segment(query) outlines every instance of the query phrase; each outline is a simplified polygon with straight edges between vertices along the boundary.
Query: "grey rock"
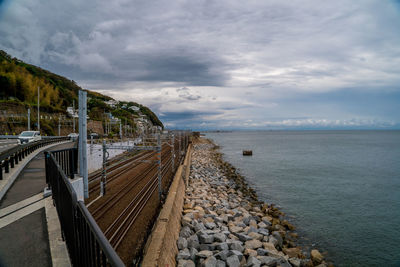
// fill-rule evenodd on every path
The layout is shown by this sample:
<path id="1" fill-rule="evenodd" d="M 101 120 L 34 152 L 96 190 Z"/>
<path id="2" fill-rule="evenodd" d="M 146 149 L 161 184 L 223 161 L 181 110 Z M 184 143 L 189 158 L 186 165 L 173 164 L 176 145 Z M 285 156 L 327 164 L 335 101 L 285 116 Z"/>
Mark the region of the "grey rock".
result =
<path id="1" fill-rule="evenodd" d="M 280 234 L 278 233 L 280 232 L 275 231 L 271 233 L 273 234 L 272 235 L 278 242 L 278 246 L 281 247 L 282 247 L 283 241 L 283 240 Z"/>
<path id="2" fill-rule="evenodd" d="M 246 266 L 251 267 L 257 267 L 261 266 L 261 261 L 257 259 L 257 258 L 253 256 L 249 256 L 247 260 L 247 262 Z"/>
<path id="3" fill-rule="evenodd" d="M 240 266 L 240 262 L 238 257 L 236 255 L 232 255 L 228 257 L 226 261 L 227 266 L 232 267 L 238 267 Z"/>
<path id="4" fill-rule="evenodd" d="M 179 237 L 177 243 L 178 249 L 181 250 L 182 250 L 188 247 L 188 243 L 186 239 L 182 237 Z"/>
<path id="5" fill-rule="evenodd" d="M 209 222 L 205 224 L 205 227 L 209 229 L 213 229 L 217 227 L 215 223 L 211 222 Z"/>
<path id="6" fill-rule="evenodd" d="M 239 259 L 241 261 L 243 257 L 243 253 L 239 251 L 235 250 L 230 250 L 229 252 L 229 256 L 234 255 L 236 255 Z"/>
<path id="7" fill-rule="evenodd" d="M 186 260 L 190 259 L 190 253 L 188 249 L 186 248 L 184 249 L 179 251 L 177 257 L 177 259 L 178 261 L 182 259 L 185 260 Z"/>
<path id="8" fill-rule="evenodd" d="M 282 267 L 292 267 L 292 266 L 285 258 L 282 258 L 278 259 L 277 265 L 278 265 Z"/>
<path id="9" fill-rule="evenodd" d="M 214 234 L 214 240 L 217 242 L 225 242 L 226 238 L 226 235 L 222 233 L 218 233 Z"/>
<path id="10" fill-rule="evenodd" d="M 195 261 L 197 253 L 198 253 L 198 250 L 196 248 L 192 248 L 189 250 L 190 254 L 190 259 L 193 261 Z"/>
<path id="11" fill-rule="evenodd" d="M 236 235 L 239 239 L 240 241 L 245 242 L 253 239 L 249 236 L 242 233 L 237 233 Z"/>
<path id="12" fill-rule="evenodd" d="M 201 230 L 206 230 L 206 228 L 202 222 L 197 222 L 199 223 L 194 223 L 194 228 L 196 232 L 200 231 Z"/>
<path id="13" fill-rule="evenodd" d="M 204 250 L 212 250 L 210 246 L 210 244 L 200 244 L 198 249 L 201 251 Z"/>
<path id="14" fill-rule="evenodd" d="M 213 256 L 207 258 L 202 262 L 201 266 L 204 267 L 216 267 L 217 261 L 217 259 Z"/>
<path id="15" fill-rule="evenodd" d="M 241 242 L 234 242 L 230 244 L 230 249 L 232 250 L 236 250 L 242 252 L 243 252 L 244 248 L 241 244 Z"/>
<path id="16" fill-rule="evenodd" d="M 226 250 L 222 250 L 224 251 L 221 251 L 214 255 L 216 258 L 221 260 L 226 261 L 227 257 L 228 257 L 230 252 Z"/>
<path id="17" fill-rule="evenodd" d="M 181 229 L 180 233 L 180 237 L 187 238 L 191 236 L 192 234 L 192 232 L 189 226 L 185 226 Z"/>
<path id="18" fill-rule="evenodd" d="M 278 259 L 273 257 L 267 256 L 262 256 L 257 258 L 261 261 L 261 264 L 269 266 L 275 266 L 278 260 Z"/>
<path id="19" fill-rule="evenodd" d="M 270 235 L 268 241 L 268 242 L 273 244 L 275 247 L 278 246 L 279 241 L 278 243 L 278 241 L 274 236 Z"/>
<path id="20" fill-rule="evenodd" d="M 269 251 L 265 249 L 261 248 L 258 248 L 257 250 L 257 254 L 260 256 L 264 256 L 268 255 L 268 253 Z"/>
<path id="21" fill-rule="evenodd" d="M 217 262 L 216 267 L 226 267 L 226 265 L 225 261 L 219 260 L 217 260 Z"/>
<path id="22" fill-rule="evenodd" d="M 242 222 L 238 222 L 240 223 L 235 224 L 240 227 L 245 228 L 247 225 Z"/>
<path id="23" fill-rule="evenodd" d="M 269 231 L 267 229 L 261 228 L 262 229 L 258 229 L 258 233 L 264 235 L 264 236 L 268 236 L 269 235 Z"/>
<path id="24" fill-rule="evenodd" d="M 198 236 L 195 234 L 193 235 L 188 238 L 187 239 L 187 244 L 188 248 L 194 248 L 198 249 L 200 245 L 199 242 Z"/>
<path id="25" fill-rule="evenodd" d="M 227 243 L 225 242 L 221 243 L 219 243 L 216 247 L 216 249 L 221 250 L 219 251 L 225 250 L 229 250 L 229 247 Z"/>
<path id="26" fill-rule="evenodd" d="M 205 258 L 203 259 L 213 256 L 213 252 L 208 250 L 204 250 L 199 252 L 195 255 L 200 258 Z"/>
<path id="27" fill-rule="evenodd" d="M 214 236 L 212 235 L 202 234 L 204 235 L 200 235 L 199 237 L 200 243 L 211 244 L 214 240 Z"/>

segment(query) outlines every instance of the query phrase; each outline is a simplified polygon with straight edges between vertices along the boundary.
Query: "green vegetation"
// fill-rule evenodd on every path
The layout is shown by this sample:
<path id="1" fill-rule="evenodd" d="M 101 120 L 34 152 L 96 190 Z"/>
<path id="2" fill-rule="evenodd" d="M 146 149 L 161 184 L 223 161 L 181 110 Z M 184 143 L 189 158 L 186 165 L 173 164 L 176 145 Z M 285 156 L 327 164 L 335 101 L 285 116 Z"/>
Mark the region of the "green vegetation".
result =
<path id="1" fill-rule="evenodd" d="M 67 107 L 71 106 L 74 100 L 77 107 L 78 99 L 78 91 L 82 89 L 74 81 L 48 71 L 36 66 L 28 64 L 16 58 L 13 58 L 5 52 L 0 49 L 0 103 L 5 103 L 9 107 L 15 106 L 34 109 L 37 107 L 37 98 L 38 86 L 40 89 L 40 111 L 48 113 L 66 114 Z M 104 121 L 104 113 L 111 112 L 114 117 L 121 119 L 122 122 L 134 125 L 134 118 L 141 114 L 146 115 L 151 122 L 155 125 L 163 127 L 162 123 L 150 109 L 135 102 L 120 102 L 117 108 L 113 109 L 104 102 L 114 99 L 110 97 L 93 91 L 86 90 L 88 93 L 88 114 L 91 120 Z M 43 124 L 42 128 L 48 134 L 54 134 L 54 125 L 49 125 Z M 139 111 L 129 109 L 133 106 L 139 107 Z"/>

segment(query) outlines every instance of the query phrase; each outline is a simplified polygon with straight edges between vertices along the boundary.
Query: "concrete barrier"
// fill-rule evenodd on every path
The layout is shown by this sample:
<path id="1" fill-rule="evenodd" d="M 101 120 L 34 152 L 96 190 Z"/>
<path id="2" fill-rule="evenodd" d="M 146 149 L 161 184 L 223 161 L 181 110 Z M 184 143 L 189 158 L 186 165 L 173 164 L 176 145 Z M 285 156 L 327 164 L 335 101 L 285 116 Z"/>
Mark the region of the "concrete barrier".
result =
<path id="1" fill-rule="evenodd" d="M 185 183 L 188 179 L 190 169 L 192 145 L 190 143 L 188 149 L 183 165 L 179 166 L 172 183 L 165 203 L 155 224 L 155 226 L 146 244 L 145 248 L 144 257 L 142 263 L 142 267 L 166 266 L 171 267 L 176 265 L 176 255 L 178 251 L 177 242 L 181 226 L 181 218 L 184 201 L 185 191 Z"/>

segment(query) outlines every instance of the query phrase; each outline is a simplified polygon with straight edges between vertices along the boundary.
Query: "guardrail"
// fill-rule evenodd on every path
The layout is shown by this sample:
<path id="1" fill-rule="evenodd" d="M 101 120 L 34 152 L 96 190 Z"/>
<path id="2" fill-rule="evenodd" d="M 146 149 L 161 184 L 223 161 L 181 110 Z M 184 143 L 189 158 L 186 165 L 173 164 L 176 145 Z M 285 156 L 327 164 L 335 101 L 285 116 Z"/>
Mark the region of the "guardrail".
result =
<path id="1" fill-rule="evenodd" d="M 33 142 L 13 147 L 5 151 L 0 154 L 0 180 L 4 179 L 3 178 L 3 167 L 5 172 L 5 173 L 9 173 L 10 169 L 16 167 L 14 166 L 20 162 L 23 158 L 37 149 L 52 143 L 68 140 L 68 137 L 57 137 L 54 138 Z"/>
<path id="2" fill-rule="evenodd" d="M 75 173 L 77 173 L 78 161 L 78 149 L 76 148 L 72 148 L 68 149 L 65 149 L 53 151 L 51 151 L 52 154 L 60 166 L 62 170 L 70 179 L 74 179 Z M 46 177 L 46 183 L 50 183 L 47 179 L 47 175 Z M 46 150 L 45 154 L 48 153 Z"/>
<path id="3" fill-rule="evenodd" d="M 102 232 L 83 202 L 78 200 L 76 194 L 69 181 L 64 171 L 74 169 L 74 167 L 67 166 L 75 161 L 68 161 L 62 168 L 56 158 L 57 153 L 62 160 L 64 158 L 60 155 L 74 155 L 74 150 L 69 148 L 70 152 L 63 153 L 61 150 L 54 152 L 45 152 L 46 172 L 46 180 L 52 192 L 52 197 L 54 201 L 60 221 L 63 237 L 66 242 L 70 258 L 73 266 L 125 266 Z"/>

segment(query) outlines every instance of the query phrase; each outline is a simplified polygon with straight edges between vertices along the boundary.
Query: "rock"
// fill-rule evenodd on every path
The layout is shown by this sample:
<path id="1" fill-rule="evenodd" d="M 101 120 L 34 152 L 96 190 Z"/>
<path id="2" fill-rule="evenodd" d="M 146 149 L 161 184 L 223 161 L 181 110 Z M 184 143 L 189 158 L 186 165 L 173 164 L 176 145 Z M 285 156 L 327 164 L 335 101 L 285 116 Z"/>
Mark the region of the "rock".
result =
<path id="1" fill-rule="evenodd" d="M 272 235 L 278 242 L 278 246 L 281 247 L 282 247 L 283 243 L 283 241 L 282 237 L 279 232 L 275 231 L 271 233 L 273 234 Z"/>
<path id="2" fill-rule="evenodd" d="M 253 267 L 257 267 L 261 266 L 261 261 L 257 259 L 257 258 L 253 256 L 249 256 L 247 260 L 247 262 L 246 266 Z"/>
<path id="3" fill-rule="evenodd" d="M 221 243 L 219 243 L 216 247 L 217 249 L 221 251 L 224 250 L 229 250 L 229 247 L 227 243 L 225 242 Z"/>
<path id="4" fill-rule="evenodd" d="M 256 228 L 257 230 L 258 226 L 256 220 L 253 219 L 249 221 L 249 226 L 252 227 Z"/>
<path id="5" fill-rule="evenodd" d="M 207 258 L 213 256 L 213 252 L 212 251 L 205 250 L 198 252 L 196 255 L 197 257 L 202 258 Z"/>
<path id="6" fill-rule="evenodd" d="M 191 260 L 182 260 L 182 259 L 178 261 L 178 265 L 176 266 L 181 267 L 195 267 L 195 263 Z"/>
<path id="7" fill-rule="evenodd" d="M 261 248 L 258 248 L 256 252 L 257 252 L 257 255 L 262 256 L 267 256 L 269 251 L 265 249 Z"/>
<path id="8" fill-rule="evenodd" d="M 201 266 L 204 267 L 216 267 L 217 261 L 217 260 L 214 256 L 210 256 L 212 257 L 209 257 L 202 262 Z"/>
<path id="9" fill-rule="evenodd" d="M 275 266 L 278 260 L 278 259 L 273 257 L 267 256 L 261 256 L 257 258 L 261 261 L 262 266 L 263 265 L 272 266 Z"/>
<path id="10" fill-rule="evenodd" d="M 264 221 L 261 221 L 261 222 L 257 224 L 259 228 L 268 228 L 268 226 L 265 222 L 264 224 Z"/>
<path id="11" fill-rule="evenodd" d="M 293 230 L 296 228 L 286 220 L 284 220 L 280 223 L 289 230 Z"/>
<path id="12" fill-rule="evenodd" d="M 242 233 L 237 233 L 236 235 L 239 239 L 240 241 L 245 242 L 253 239 L 253 238 L 249 236 L 251 235 L 246 235 Z"/>
<path id="13" fill-rule="evenodd" d="M 202 251 L 203 250 L 212 250 L 210 246 L 210 244 L 200 244 L 198 248 L 198 250 Z"/>
<path id="14" fill-rule="evenodd" d="M 213 229 L 217 227 L 215 223 L 213 222 L 209 222 L 205 224 L 205 227 L 209 229 Z"/>
<path id="15" fill-rule="evenodd" d="M 259 230 L 258 228 L 258 233 L 264 235 L 264 236 L 268 236 L 269 235 L 269 231 L 267 229 L 261 228 Z"/>
<path id="16" fill-rule="evenodd" d="M 273 244 L 268 242 L 264 242 L 263 245 L 264 249 L 265 249 L 275 254 L 279 253 L 278 252 L 277 250 Z"/>
<path id="17" fill-rule="evenodd" d="M 242 227 L 234 226 L 230 226 L 229 229 L 230 232 L 233 233 L 238 233 L 242 231 L 243 229 Z"/>
<path id="18" fill-rule="evenodd" d="M 243 253 L 244 255 L 248 256 L 252 256 L 256 257 L 258 255 L 256 250 L 250 249 L 245 249 Z"/>
<path id="19" fill-rule="evenodd" d="M 226 238 L 226 235 L 222 233 L 218 233 L 214 234 L 214 240 L 217 242 L 225 242 Z"/>
<path id="20" fill-rule="evenodd" d="M 219 260 L 217 260 L 217 262 L 216 267 L 226 267 L 226 265 L 225 261 Z"/>
<path id="21" fill-rule="evenodd" d="M 262 242 L 258 240 L 249 240 L 251 241 L 246 241 L 245 244 L 245 248 L 254 249 L 256 249 L 262 247 Z"/>
<path id="22" fill-rule="evenodd" d="M 284 267 L 292 267 L 290 263 L 284 258 L 280 258 L 279 260 L 278 258 L 277 266 Z"/>
<path id="23" fill-rule="evenodd" d="M 198 249 L 200 245 L 199 242 L 198 236 L 195 234 L 193 235 L 188 238 L 187 239 L 187 247 L 190 248 L 194 248 Z"/>
<path id="24" fill-rule="evenodd" d="M 300 267 L 301 265 L 301 260 L 298 258 L 289 258 L 289 263 L 294 267 Z"/>
<path id="25" fill-rule="evenodd" d="M 327 267 L 327 265 L 323 263 L 320 264 L 314 267 Z"/>
<path id="26" fill-rule="evenodd" d="M 252 239 L 260 240 L 261 241 L 263 239 L 263 235 L 258 233 L 252 232 L 251 232 L 247 235 Z M 243 242 L 245 242 L 244 240 Z"/>
<path id="27" fill-rule="evenodd" d="M 186 248 L 184 249 L 179 251 L 177 257 L 177 259 L 178 261 L 182 259 L 185 260 L 186 260 L 190 259 L 190 253 L 188 249 Z"/>
<path id="28" fill-rule="evenodd" d="M 203 234 L 199 236 L 200 243 L 210 244 L 213 243 L 214 239 L 214 236 L 205 234 Z"/>
<path id="29" fill-rule="evenodd" d="M 243 256 L 244 255 L 240 252 L 236 250 L 230 250 L 229 252 L 229 256 L 234 255 L 235 255 L 240 259 L 238 260 L 242 260 Z"/>
<path id="30" fill-rule="evenodd" d="M 238 267 L 240 266 L 240 262 L 238 257 L 236 255 L 232 255 L 228 257 L 226 261 L 227 266 L 232 267 Z"/>
<path id="31" fill-rule="evenodd" d="M 258 229 L 252 226 L 250 226 L 247 231 L 248 234 L 252 232 L 258 233 Z"/>
<path id="32" fill-rule="evenodd" d="M 314 249 L 315 250 L 311 250 L 310 257 L 311 255 L 311 259 L 315 266 L 316 265 L 321 264 L 322 262 L 324 257 L 322 255 L 318 250 Z"/>
<path id="33" fill-rule="evenodd" d="M 228 257 L 230 253 L 230 252 L 226 250 L 222 250 L 224 251 L 221 251 L 214 255 L 216 258 L 221 260 L 226 261 L 226 260 Z"/>
<path id="34" fill-rule="evenodd" d="M 234 242 L 230 244 L 230 249 L 232 250 L 236 250 L 242 252 L 243 252 L 244 248 L 240 243 L 242 242 Z"/>
<path id="35" fill-rule="evenodd" d="M 181 229 L 180 233 L 180 237 L 187 238 L 191 236 L 192 234 L 192 232 L 189 226 L 185 226 Z"/>
<path id="36" fill-rule="evenodd" d="M 283 248 L 282 250 L 285 254 L 289 256 L 289 258 L 293 258 L 297 257 L 301 254 L 301 250 L 300 249 L 295 247 L 296 248 Z"/>
<path id="37" fill-rule="evenodd" d="M 194 261 L 196 260 L 196 256 L 198 252 L 199 251 L 195 248 L 192 248 L 189 250 L 190 254 L 190 258 L 193 262 Z"/>
<path id="38" fill-rule="evenodd" d="M 206 228 L 202 222 L 198 222 L 200 223 L 194 223 L 194 230 L 197 232 L 202 230 L 206 230 Z"/>
<path id="39" fill-rule="evenodd" d="M 274 245 L 274 246 L 278 246 L 279 242 L 278 241 L 274 236 L 270 235 L 268 239 L 268 242 Z"/>
<path id="40" fill-rule="evenodd" d="M 178 249 L 181 250 L 182 250 L 188 247 L 188 243 L 186 239 L 182 237 L 179 237 L 177 243 Z"/>

